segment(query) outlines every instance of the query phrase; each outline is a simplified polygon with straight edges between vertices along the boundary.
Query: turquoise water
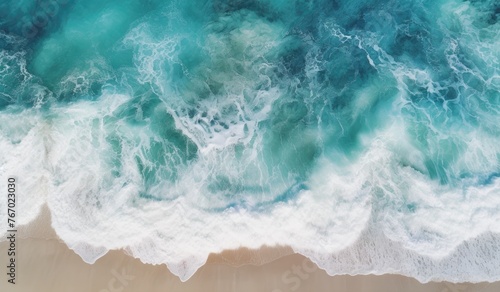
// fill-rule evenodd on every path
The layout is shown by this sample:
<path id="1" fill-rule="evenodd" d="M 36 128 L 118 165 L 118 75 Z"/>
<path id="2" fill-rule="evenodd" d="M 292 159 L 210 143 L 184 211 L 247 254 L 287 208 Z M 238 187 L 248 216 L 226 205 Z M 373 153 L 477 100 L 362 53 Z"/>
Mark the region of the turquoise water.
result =
<path id="1" fill-rule="evenodd" d="M 34 218 L 39 207 L 46 202 L 52 212 L 54 227 L 62 239 L 89 263 L 111 248 L 128 247 L 143 261 L 165 263 L 183 279 L 191 276 L 193 268 L 179 268 L 180 262 L 190 262 L 195 270 L 210 252 L 242 245 L 256 247 L 262 244 L 286 244 L 313 259 L 331 274 L 397 271 L 420 279 L 475 280 L 500 280 L 500 261 L 487 263 L 493 267 L 473 266 L 477 273 L 470 276 L 461 269 L 406 266 L 380 260 L 380 266 L 360 268 L 333 267 L 323 256 L 345 250 L 366 236 L 366 230 L 377 230 L 385 240 L 398 243 L 410 262 L 429 261 L 427 265 L 437 267 L 463 243 L 485 233 L 499 233 L 500 196 L 500 5 L 495 1 L 390 1 L 296 0 L 113 1 L 1 1 L 0 7 L 0 173 L 28 180 L 20 207 L 25 209 L 26 223 Z M 182 252 L 165 251 L 166 247 L 188 241 L 202 243 L 206 247 L 196 252 L 185 246 Z M 494 240 L 483 247 L 484 257 L 498 256 Z M 106 234 L 106 240 L 94 234 Z"/>

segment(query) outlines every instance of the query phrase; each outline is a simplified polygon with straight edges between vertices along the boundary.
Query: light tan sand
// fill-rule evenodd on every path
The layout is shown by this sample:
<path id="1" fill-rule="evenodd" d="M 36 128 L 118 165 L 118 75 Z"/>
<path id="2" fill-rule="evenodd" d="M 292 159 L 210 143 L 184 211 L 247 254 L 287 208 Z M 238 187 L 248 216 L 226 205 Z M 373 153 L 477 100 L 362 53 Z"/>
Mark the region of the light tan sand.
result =
<path id="1" fill-rule="evenodd" d="M 414 279 L 398 275 L 366 276 L 329 276 L 303 256 L 296 254 L 288 247 L 272 248 L 266 247 L 256 251 L 245 249 L 234 251 L 226 251 L 220 254 L 210 256 L 206 264 L 190 279 L 184 283 L 168 271 L 165 265 L 156 266 L 144 264 L 120 251 L 111 251 L 92 265 L 87 264 L 64 244 L 57 240 L 55 233 L 50 227 L 50 215 L 45 207 L 36 224 L 18 229 L 20 238 L 17 242 L 17 255 L 16 285 L 7 283 L 6 267 L 7 261 L 7 242 L 0 243 L 0 264 L 3 268 L 0 274 L 0 292 L 16 291 L 29 292 L 33 291 L 68 292 L 110 292 L 114 291 L 131 292 L 159 292 L 192 291 L 223 292 L 227 291 L 250 292 L 273 292 L 304 291 L 312 292 L 329 291 L 372 291 L 389 292 L 393 291 L 418 292 L 461 292 L 465 291 L 490 292 L 500 292 L 500 283 L 458 284 L 432 282 L 423 285 Z"/>

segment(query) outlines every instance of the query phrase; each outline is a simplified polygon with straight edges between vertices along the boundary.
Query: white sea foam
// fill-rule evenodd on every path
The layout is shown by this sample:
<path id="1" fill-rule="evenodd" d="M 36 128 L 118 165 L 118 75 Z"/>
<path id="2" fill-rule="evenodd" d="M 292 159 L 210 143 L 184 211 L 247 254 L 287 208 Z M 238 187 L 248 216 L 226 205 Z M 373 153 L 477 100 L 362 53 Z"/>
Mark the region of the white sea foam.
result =
<path id="1" fill-rule="evenodd" d="M 207 35 L 204 46 L 199 48 L 206 58 L 201 65 L 194 68 L 187 68 L 179 58 L 183 43 L 188 37 L 181 34 L 168 36 L 158 40 L 146 24 L 139 25 L 130 31 L 123 41 L 125 45 L 135 49 L 135 61 L 141 82 L 150 84 L 155 91 L 164 101 L 178 128 L 197 145 L 199 150 L 204 153 L 214 149 L 220 149 L 241 142 L 248 144 L 255 134 L 258 123 L 266 118 L 271 109 L 272 102 L 280 96 L 279 88 L 269 80 L 277 66 L 266 63 L 266 56 L 272 55 L 279 44 L 277 36 L 282 28 L 277 24 L 266 22 L 258 18 L 252 13 L 237 14 L 242 24 L 239 28 L 229 31 L 224 39 L 215 34 Z M 228 26 L 233 18 L 222 18 L 217 22 L 212 24 L 207 28 Z M 183 77 L 172 82 L 176 69 L 181 68 Z M 236 59 L 228 59 L 227 56 L 237 56 Z M 176 87 L 171 84 L 183 84 Z M 194 74 L 202 75 L 193 78 Z"/>
<path id="2" fill-rule="evenodd" d="M 173 273 L 185 281 L 205 262 L 209 253 L 241 247 L 257 248 L 263 245 L 285 244 L 310 258 L 330 274 L 399 273 L 414 277 L 421 281 L 437 280 L 458 281 L 494 281 L 500 279 L 499 251 L 495 246 L 500 229 L 496 223 L 500 221 L 500 179 L 481 187 L 452 188 L 439 185 L 411 167 L 400 165 L 398 154 L 418 159 L 418 155 L 401 135 L 403 124 L 391 122 L 384 131 L 363 137 L 368 149 L 359 161 L 346 168 L 333 165 L 328 159 L 321 159 L 307 184 L 309 189 L 302 191 L 295 200 L 277 204 L 266 212 L 230 208 L 222 212 L 207 211 L 196 205 L 196 199 L 203 199 L 200 188 L 192 185 L 192 180 L 180 181 L 177 192 L 186 192 L 183 197 L 165 201 L 152 201 L 138 197 L 141 181 L 133 153 L 138 153 L 134 145 L 123 139 L 122 170 L 120 177 L 112 177 L 110 164 L 106 157 L 112 154 L 106 145 L 104 135 L 109 125 L 129 139 L 141 139 L 141 131 L 131 132 L 122 125 L 104 122 L 129 98 L 125 95 L 108 94 L 96 102 L 83 101 L 68 107 L 55 108 L 49 124 L 40 121 L 32 111 L 25 111 L 15 119 L 2 113 L 2 123 L 20 123 L 18 135 L 3 135 L 2 152 L 11 154 L 2 158 L 2 180 L 9 170 L 19 177 L 20 224 L 29 222 L 43 203 L 47 202 L 52 214 L 53 226 L 59 236 L 87 262 L 91 263 L 111 249 L 123 248 L 146 263 L 166 264 Z M 183 176 L 197 176 L 200 172 L 188 171 Z M 396 145 L 400 151 L 392 151 Z M 25 160 L 26 153 L 32 155 Z"/>
<path id="3" fill-rule="evenodd" d="M 7 178 L 12 177 L 16 179 L 16 210 L 18 215 L 15 219 L 18 225 L 26 224 L 35 219 L 40 208 L 46 200 L 47 188 L 47 183 L 52 179 L 49 170 L 47 169 L 46 156 L 47 151 L 46 146 L 45 135 L 48 131 L 47 126 L 43 121 L 40 114 L 33 110 L 30 110 L 19 113 L 0 113 L 0 177 L 2 185 L 6 186 Z M 7 200 L 5 199 L 0 204 L 1 208 L 0 213 L 1 217 L 7 223 Z"/>

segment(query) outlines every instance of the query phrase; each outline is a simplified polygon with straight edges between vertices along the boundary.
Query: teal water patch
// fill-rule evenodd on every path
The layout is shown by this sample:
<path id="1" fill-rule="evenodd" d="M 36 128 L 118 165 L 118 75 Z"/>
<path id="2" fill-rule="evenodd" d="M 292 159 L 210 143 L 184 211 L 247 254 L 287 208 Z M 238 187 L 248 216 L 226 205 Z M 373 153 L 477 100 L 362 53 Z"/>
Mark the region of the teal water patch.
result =
<path id="1" fill-rule="evenodd" d="M 307 183 L 318 166 L 318 161 L 325 158 L 342 169 L 358 162 L 392 124 L 401 123 L 406 144 L 404 149 L 392 144 L 384 147 L 399 159 L 399 165 L 410 167 L 444 186 L 459 186 L 464 177 L 486 177 L 490 182 L 499 168 L 498 146 L 491 148 L 498 136 L 499 89 L 498 66 L 498 6 L 495 1 L 305 1 L 130 1 L 24 1 L 2 5 L 0 107 L 7 112 L 9 106 L 43 107 L 50 112 L 52 106 L 77 103 L 84 100 L 98 102 L 106 92 L 123 92 L 131 97 L 104 122 L 111 128 L 105 141 L 116 155 L 109 159 L 110 172 L 118 179 L 123 173 L 122 143 L 130 143 L 139 149 L 132 161 L 142 178 L 141 193 L 160 198 L 176 191 L 157 189 L 165 182 L 174 185 L 191 181 L 205 197 L 221 202 L 243 196 L 248 203 L 270 202 L 295 185 Z M 35 37 L 24 34 L 18 18 L 30 21 L 38 31 Z M 184 178 L 196 168 L 209 173 L 192 179 Z M 121 128 L 143 134 L 121 133 Z M 47 23 L 40 23 L 42 14 L 48 17 Z M 407 155 L 410 148 L 416 151 L 414 156 Z"/>

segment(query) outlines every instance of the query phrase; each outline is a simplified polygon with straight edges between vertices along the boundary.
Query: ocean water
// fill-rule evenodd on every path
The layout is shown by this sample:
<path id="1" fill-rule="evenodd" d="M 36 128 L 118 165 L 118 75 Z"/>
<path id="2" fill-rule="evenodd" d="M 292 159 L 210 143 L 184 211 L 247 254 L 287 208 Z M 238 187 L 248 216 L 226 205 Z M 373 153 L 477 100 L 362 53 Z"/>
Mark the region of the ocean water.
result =
<path id="1" fill-rule="evenodd" d="M 500 5 L 498 1 L 426 0 L 188 0 L 86 0 L 0 1 L 0 178 L 3 185 L 11 175 L 17 178 L 17 224 L 32 222 L 43 204 L 48 204 L 58 237 L 90 264 L 110 250 L 122 248 L 145 263 L 164 264 L 184 281 L 206 262 L 209 253 L 241 247 L 257 248 L 263 245 L 287 245 L 311 259 L 330 274 L 372 274 L 395 273 L 414 277 L 420 281 L 500 281 Z M 7 200 L 0 200 L 0 217 L 6 219 Z"/>

